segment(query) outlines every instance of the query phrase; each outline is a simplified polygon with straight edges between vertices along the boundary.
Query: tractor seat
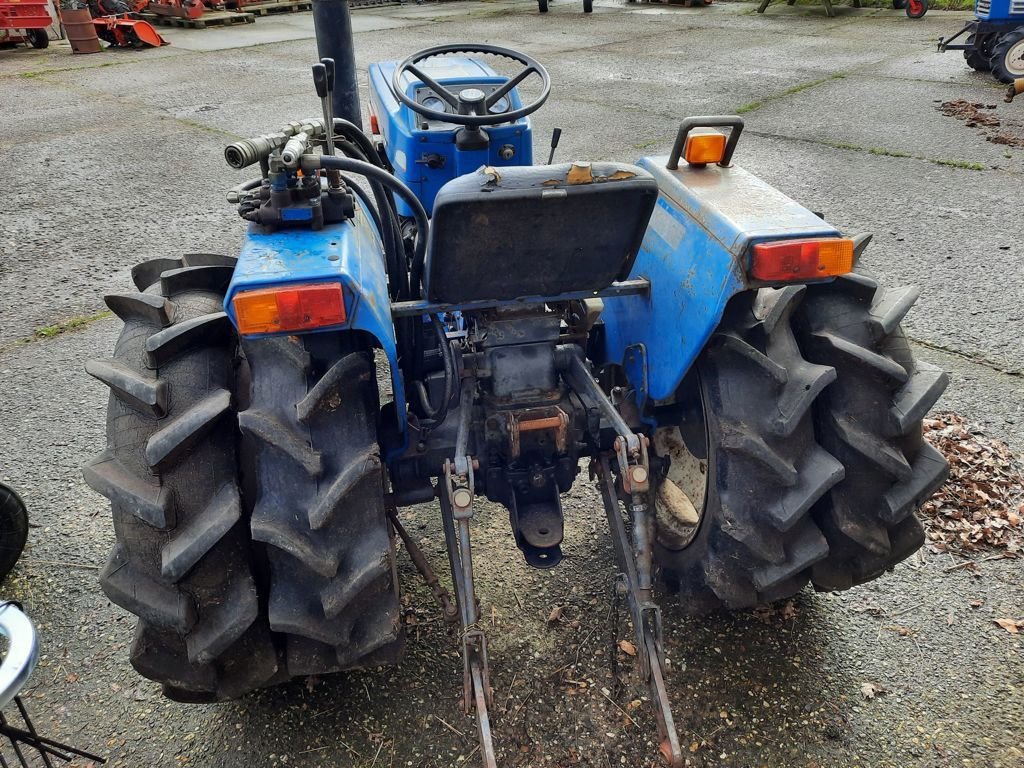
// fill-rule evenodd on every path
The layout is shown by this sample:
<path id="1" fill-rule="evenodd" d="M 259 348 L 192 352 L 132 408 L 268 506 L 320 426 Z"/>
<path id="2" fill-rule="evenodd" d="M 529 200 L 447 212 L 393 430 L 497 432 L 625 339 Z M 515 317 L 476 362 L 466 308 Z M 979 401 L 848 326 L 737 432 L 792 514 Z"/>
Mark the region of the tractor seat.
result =
<path id="1" fill-rule="evenodd" d="M 452 304 L 481 300 L 502 301 L 541 296 L 550 297 L 577 291 L 598 291 L 629 275 L 658 195 L 658 184 L 648 172 L 628 164 L 603 162 L 541 166 L 487 167 L 449 181 L 439 190 L 434 205 L 424 275 L 427 298 L 434 302 Z"/>

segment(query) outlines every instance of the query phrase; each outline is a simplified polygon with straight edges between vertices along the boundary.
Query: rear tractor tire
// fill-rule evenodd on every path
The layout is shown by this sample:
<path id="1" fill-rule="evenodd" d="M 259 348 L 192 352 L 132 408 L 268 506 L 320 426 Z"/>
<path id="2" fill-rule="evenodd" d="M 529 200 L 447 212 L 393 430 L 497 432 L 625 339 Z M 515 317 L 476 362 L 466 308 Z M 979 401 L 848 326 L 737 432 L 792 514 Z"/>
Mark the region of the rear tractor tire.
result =
<path id="1" fill-rule="evenodd" d="M 657 502 L 658 531 L 656 555 L 666 581 L 691 610 L 740 609 L 791 596 L 810 581 L 818 590 L 840 590 L 871 580 L 914 552 L 923 542 L 923 530 L 912 512 L 944 482 L 947 463 L 921 436 L 921 421 L 946 386 L 945 373 L 914 361 L 898 324 L 917 296 L 910 290 L 884 291 L 868 278 L 852 276 L 824 285 L 763 289 L 736 297 L 678 394 L 677 405 L 658 409 L 653 446 L 663 479 Z M 680 498 L 693 504 L 679 515 Z"/>
<path id="2" fill-rule="evenodd" d="M 983 72 L 991 71 L 992 67 L 992 52 L 991 48 L 994 36 L 990 34 L 984 35 L 979 39 L 974 35 L 969 35 L 964 43 L 967 45 L 973 45 L 974 47 L 963 51 L 964 58 L 967 65 L 976 71 Z"/>
<path id="3" fill-rule="evenodd" d="M 288 356 L 292 341 L 261 341 L 260 351 L 276 350 L 287 357 L 260 367 L 242 357 L 236 333 L 221 306 L 235 260 L 220 256 L 192 255 L 179 259 L 156 259 L 132 270 L 139 292 L 106 297 L 108 305 L 125 323 L 111 359 L 89 361 L 87 371 L 110 387 L 106 449 L 83 469 L 87 483 L 111 501 L 116 544 L 99 580 L 109 599 L 139 617 L 130 658 L 137 672 L 163 684 L 166 696 L 187 703 L 224 700 L 301 675 L 329 672 L 389 660 L 379 651 L 382 635 L 394 646 L 395 627 L 380 627 L 382 612 L 397 616 L 388 527 L 384 518 L 379 459 L 375 455 L 376 393 L 373 375 L 319 382 L 324 407 L 314 408 L 304 388 L 298 401 L 308 406 L 308 423 L 267 421 L 277 438 L 256 446 L 240 442 L 237 407 L 255 402 L 268 411 L 297 413 L 292 391 L 272 392 L 272 371 L 309 358 L 303 349 Z M 311 512 L 309 492 L 324 487 L 316 502 L 329 497 L 345 507 L 298 544 L 335 566 L 335 579 L 309 580 L 309 569 L 293 560 L 282 565 L 282 549 L 267 545 L 265 518 L 304 520 Z M 338 472 L 338 455 L 356 451 L 372 470 L 355 476 Z M 329 428 L 344 439 L 344 449 L 309 445 Z M 322 604 L 334 619 L 314 616 L 313 604 Z M 256 413 L 251 405 L 241 418 L 251 425 Z M 348 479 L 354 482 L 348 493 L 333 495 Z M 309 461 L 297 470 L 289 453 Z M 267 476 L 279 477 L 278 485 L 268 491 Z M 282 618 L 282 612 L 297 616 L 293 622 Z M 342 531 L 343 541 L 326 540 Z"/>
<path id="4" fill-rule="evenodd" d="M 378 397 L 371 350 L 361 347 L 357 333 L 252 340 L 243 343 L 252 379 L 250 406 L 239 414 L 239 423 L 254 450 L 256 490 L 251 526 L 254 539 L 265 544 L 270 567 L 269 618 L 271 629 L 286 636 L 286 661 L 290 674 L 314 674 L 397 662 L 403 646 L 393 538 L 384 507 L 383 472 L 376 436 Z"/>
<path id="5" fill-rule="evenodd" d="M 261 608 L 252 548 L 237 477 L 237 432 L 234 415 L 236 344 L 231 324 L 222 308 L 223 293 L 231 274 L 233 261 L 224 257 L 187 256 L 183 259 L 157 259 L 132 269 L 138 292 L 106 297 L 107 305 L 125 322 L 111 359 L 88 361 L 86 370 L 110 388 L 107 422 L 107 448 L 84 468 L 86 483 L 111 501 L 116 542 L 99 581 L 109 599 L 139 617 L 129 659 L 139 673 L 162 684 L 168 697 L 189 701 L 211 701 L 235 697 L 272 679 L 278 672 L 277 653 Z"/>

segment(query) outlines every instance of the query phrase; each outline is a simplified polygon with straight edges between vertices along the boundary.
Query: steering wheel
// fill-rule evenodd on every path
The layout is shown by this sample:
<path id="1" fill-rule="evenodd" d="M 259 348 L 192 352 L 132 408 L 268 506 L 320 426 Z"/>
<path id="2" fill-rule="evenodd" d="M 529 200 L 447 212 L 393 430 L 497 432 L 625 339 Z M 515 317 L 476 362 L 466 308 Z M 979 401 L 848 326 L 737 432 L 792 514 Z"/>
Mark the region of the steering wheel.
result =
<path id="1" fill-rule="evenodd" d="M 392 86 L 398 99 L 416 113 L 428 119 L 471 127 L 492 126 L 515 121 L 534 112 L 544 104 L 550 93 L 550 78 L 545 68 L 532 57 L 517 51 L 487 44 L 450 44 L 431 47 L 414 53 L 399 64 L 393 73 Z M 467 85 L 456 93 L 443 86 L 416 66 L 428 58 L 455 53 L 486 54 L 506 58 L 519 63 L 523 68 L 517 75 L 489 94 L 477 87 Z M 489 109 L 532 74 L 539 76 L 542 82 L 542 92 L 536 99 L 517 110 L 492 115 Z M 451 113 L 426 107 L 407 95 L 401 81 L 406 73 L 419 80 L 456 111 Z"/>

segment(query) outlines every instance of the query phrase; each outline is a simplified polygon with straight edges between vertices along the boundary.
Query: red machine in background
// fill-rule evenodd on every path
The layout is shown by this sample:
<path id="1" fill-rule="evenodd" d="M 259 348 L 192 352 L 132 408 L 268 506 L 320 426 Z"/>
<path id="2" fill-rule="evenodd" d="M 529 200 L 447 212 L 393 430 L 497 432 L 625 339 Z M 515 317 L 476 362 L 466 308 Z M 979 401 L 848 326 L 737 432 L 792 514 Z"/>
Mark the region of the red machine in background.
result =
<path id="1" fill-rule="evenodd" d="M 46 29 L 54 23 L 47 10 L 47 0 L 0 0 L 0 30 L 19 30 L 24 34 L 9 34 L 5 42 L 27 42 L 34 48 L 40 49 L 48 47 L 49 41 Z"/>
<path id="2" fill-rule="evenodd" d="M 98 37 L 112 46 L 137 48 L 158 47 L 168 44 L 150 23 L 135 15 L 148 7 L 148 0 L 133 0 L 129 3 L 124 0 L 91 0 L 89 5 Z"/>

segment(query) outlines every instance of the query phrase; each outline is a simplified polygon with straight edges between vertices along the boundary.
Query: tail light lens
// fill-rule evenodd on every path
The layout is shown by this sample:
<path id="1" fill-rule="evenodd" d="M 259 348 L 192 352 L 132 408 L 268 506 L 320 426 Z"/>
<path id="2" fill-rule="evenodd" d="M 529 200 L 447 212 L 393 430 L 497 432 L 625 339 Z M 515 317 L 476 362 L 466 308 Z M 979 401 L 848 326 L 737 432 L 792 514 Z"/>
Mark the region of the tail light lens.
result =
<path id="1" fill-rule="evenodd" d="M 239 292 L 232 301 L 240 334 L 245 335 L 290 332 L 330 327 L 344 324 L 347 318 L 341 285 L 337 283 L 293 285 Z"/>
<path id="2" fill-rule="evenodd" d="M 845 238 L 823 238 L 819 239 L 801 239 L 760 243 L 754 246 L 751 273 L 755 279 L 770 282 L 802 281 L 827 278 L 851 272 L 853 267 L 853 240 Z"/>

